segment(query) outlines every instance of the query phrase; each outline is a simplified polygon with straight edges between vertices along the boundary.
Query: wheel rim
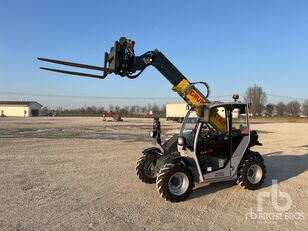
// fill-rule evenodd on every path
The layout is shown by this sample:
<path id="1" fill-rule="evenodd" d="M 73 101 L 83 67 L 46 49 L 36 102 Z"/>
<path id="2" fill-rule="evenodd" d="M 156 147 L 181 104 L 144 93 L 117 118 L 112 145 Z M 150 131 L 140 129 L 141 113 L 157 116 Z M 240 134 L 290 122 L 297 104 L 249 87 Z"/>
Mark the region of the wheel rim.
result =
<path id="1" fill-rule="evenodd" d="M 261 167 L 259 165 L 255 164 L 250 166 L 247 172 L 247 177 L 249 182 L 253 184 L 255 184 L 259 183 L 262 178 L 262 176 L 263 172 Z"/>
<path id="2" fill-rule="evenodd" d="M 148 161 L 146 164 L 145 162 L 144 169 L 144 173 L 148 178 L 152 178 L 156 177 L 155 170 L 155 166 L 152 160 Z"/>
<path id="3" fill-rule="evenodd" d="M 169 191 L 173 194 L 176 195 L 180 195 L 184 194 L 187 190 L 189 186 L 189 179 L 187 175 L 185 173 L 181 172 L 176 172 L 178 173 L 174 173 L 169 179 L 168 184 Z"/>

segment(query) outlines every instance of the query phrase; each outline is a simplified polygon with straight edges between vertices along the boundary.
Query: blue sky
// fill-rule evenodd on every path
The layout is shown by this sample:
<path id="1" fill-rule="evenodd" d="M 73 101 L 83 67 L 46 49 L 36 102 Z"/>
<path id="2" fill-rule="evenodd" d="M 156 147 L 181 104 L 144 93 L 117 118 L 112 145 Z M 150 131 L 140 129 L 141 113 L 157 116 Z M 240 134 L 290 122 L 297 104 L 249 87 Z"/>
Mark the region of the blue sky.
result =
<path id="1" fill-rule="evenodd" d="M 39 70 L 39 65 L 54 66 L 36 61 L 36 57 L 45 57 L 98 65 L 102 65 L 104 52 L 110 48 L 116 39 L 123 35 L 136 41 L 135 53 L 140 54 L 158 47 L 190 81 L 205 81 L 210 84 L 213 96 L 230 95 L 235 92 L 243 93 L 249 85 L 257 84 L 262 86 L 268 94 L 288 96 L 299 98 L 308 98 L 308 5 L 308 1 L 260 0 L 247 0 L 177 1 L 173 0 L 147 1 L 57 1 L 34 1 L 0 0 L 0 99 L 34 99 L 46 105 L 65 107 L 104 102 L 103 97 L 128 97 L 117 103 L 137 104 L 146 99 L 140 100 L 129 97 L 155 97 L 168 97 L 176 99 L 176 95 L 172 92 L 170 83 L 153 68 L 148 68 L 136 81 L 113 75 L 104 80 L 81 78 L 46 72 Z M 98 96 L 98 100 L 87 98 L 73 99 L 68 98 L 35 96 L 24 94 L 15 95 L 4 92 L 16 92 L 53 95 Z"/>

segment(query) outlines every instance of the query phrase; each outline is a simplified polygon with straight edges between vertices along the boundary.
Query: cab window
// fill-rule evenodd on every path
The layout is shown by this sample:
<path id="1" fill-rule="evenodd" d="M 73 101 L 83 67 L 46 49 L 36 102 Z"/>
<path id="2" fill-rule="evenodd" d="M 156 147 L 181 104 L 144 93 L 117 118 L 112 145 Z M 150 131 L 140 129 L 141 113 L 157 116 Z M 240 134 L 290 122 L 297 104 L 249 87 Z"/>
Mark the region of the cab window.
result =
<path id="1" fill-rule="evenodd" d="M 232 133 L 236 135 L 238 134 L 247 135 L 249 130 L 247 120 L 246 108 L 245 105 L 237 105 L 233 107 L 232 112 Z"/>
<path id="2" fill-rule="evenodd" d="M 226 114 L 226 110 L 225 107 L 217 107 L 211 109 L 210 121 L 210 125 L 214 127 L 220 134 L 226 134 L 228 130 L 228 123 Z"/>

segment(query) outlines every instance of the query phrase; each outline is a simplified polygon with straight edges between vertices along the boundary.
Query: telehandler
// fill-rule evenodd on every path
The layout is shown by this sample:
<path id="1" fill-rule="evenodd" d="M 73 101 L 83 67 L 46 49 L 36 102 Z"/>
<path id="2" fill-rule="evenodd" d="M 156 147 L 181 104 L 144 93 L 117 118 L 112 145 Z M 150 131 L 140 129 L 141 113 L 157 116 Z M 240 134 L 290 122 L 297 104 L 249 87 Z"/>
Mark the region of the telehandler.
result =
<path id="1" fill-rule="evenodd" d="M 209 87 L 207 83 L 203 82 L 190 83 L 182 73 L 158 50 L 149 51 L 140 56 L 135 56 L 134 48 L 135 42 L 122 36 L 105 55 L 104 67 L 95 66 L 69 62 L 43 58 L 38 60 L 64 65 L 95 70 L 103 71 L 102 75 L 91 74 L 48 68 L 40 68 L 46 70 L 69 74 L 103 79 L 111 73 L 132 79 L 136 78 L 149 66 L 154 66 L 173 86 L 172 90 L 179 94 L 188 104 L 190 108 L 182 124 L 179 134 L 175 135 L 162 144 L 159 118 L 154 118 L 151 136 L 156 139 L 161 148 L 153 147 L 144 150 L 136 165 L 136 173 L 140 180 L 146 183 L 155 183 L 159 194 L 167 201 L 176 202 L 185 200 L 191 193 L 195 183 L 207 183 L 234 180 L 243 188 L 253 190 L 259 188 L 264 180 L 266 172 L 264 161 L 260 153 L 252 151 L 251 148 L 256 145 L 262 145 L 258 140 L 258 135 L 256 131 L 250 130 L 249 121 L 249 109 L 248 104 L 238 102 L 239 95 L 233 95 L 234 102 L 226 103 L 208 101 Z M 197 83 L 206 86 L 206 95 L 202 94 L 196 87 Z"/>

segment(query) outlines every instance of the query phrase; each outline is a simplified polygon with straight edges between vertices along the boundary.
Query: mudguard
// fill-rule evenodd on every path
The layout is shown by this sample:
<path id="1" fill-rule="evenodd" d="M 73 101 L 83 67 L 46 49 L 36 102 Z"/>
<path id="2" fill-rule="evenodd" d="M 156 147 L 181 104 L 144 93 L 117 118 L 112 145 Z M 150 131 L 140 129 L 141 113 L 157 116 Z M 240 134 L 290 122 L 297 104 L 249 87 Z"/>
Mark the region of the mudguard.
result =
<path id="1" fill-rule="evenodd" d="M 250 150 L 246 152 L 243 158 L 244 159 L 249 159 L 251 157 L 257 157 L 261 159 L 263 162 L 264 160 L 260 153 L 258 152 L 250 151 Z"/>
<path id="2" fill-rule="evenodd" d="M 199 177 L 196 164 L 194 160 L 195 159 L 193 159 L 189 157 L 181 156 L 180 153 L 175 152 L 170 155 L 161 156 L 163 157 L 157 160 L 159 161 L 157 163 L 161 164 L 160 165 L 160 169 L 161 168 L 166 164 L 171 163 L 183 163 L 191 169 L 193 175 L 193 179 L 199 179 Z"/>
<path id="3" fill-rule="evenodd" d="M 145 155 L 152 154 L 156 154 L 161 155 L 163 154 L 161 150 L 159 148 L 155 147 L 152 147 L 144 149 L 142 153 Z"/>
<path id="4" fill-rule="evenodd" d="M 164 160 L 164 164 L 171 163 L 177 163 L 181 162 L 184 163 L 189 166 L 193 168 L 195 167 L 195 163 L 193 159 L 185 157 L 186 156 L 181 156 L 180 154 L 176 152 L 177 153 L 171 153 L 173 154 L 166 156 L 168 157 Z"/>

